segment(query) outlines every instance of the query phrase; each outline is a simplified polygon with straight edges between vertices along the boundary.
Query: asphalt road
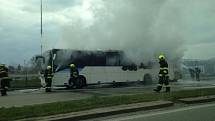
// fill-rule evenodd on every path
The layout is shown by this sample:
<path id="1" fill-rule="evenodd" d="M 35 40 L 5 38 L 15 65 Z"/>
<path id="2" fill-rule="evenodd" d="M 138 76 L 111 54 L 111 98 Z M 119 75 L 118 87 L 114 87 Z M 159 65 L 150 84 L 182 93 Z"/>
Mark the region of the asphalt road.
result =
<path id="1" fill-rule="evenodd" d="M 56 92 L 46 93 L 42 91 L 44 90 L 38 90 L 34 91 L 30 90 L 24 90 L 27 91 L 31 91 L 29 92 L 23 92 L 23 90 L 21 91 L 10 92 L 9 91 L 8 96 L 0 97 L 0 107 L 11 107 L 16 106 L 14 107 L 19 107 L 27 105 L 32 105 L 36 104 L 49 103 L 62 101 L 75 100 L 86 98 L 90 97 L 91 95 L 90 94 L 86 94 L 75 92 L 77 93 L 71 92 Z"/>
<path id="2" fill-rule="evenodd" d="M 210 103 L 212 104 L 205 104 L 192 106 L 186 107 L 181 107 L 173 109 L 170 109 L 158 111 L 151 111 L 150 113 L 144 112 L 137 112 L 131 115 L 127 114 L 122 114 L 124 115 L 106 117 L 98 119 L 94 119 L 86 120 L 87 121 L 214 121 L 215 119 L 214 110 L 215 112 L 215 103 Z"/>
<path id="3" fill-rule="evenodd" d="M 119 95 L 136 94 L 146 92 L 152 92 L 153 88 L 157 87 L 156 86 L 156 85 L 147 86 L 141 85 L 136 85 L 134 86 L 125 87 L 111 88 L 100 88 L 102 87 L 96 88 L 83 89 L 73 90 L 54 90 L 56 91 L 49 93 L 44 93 L 46 92 L 42 89 L 34 89 L 20 90 L 12 91 L 8 92 L 8 96 L 4 97 L 0 97 L 0 107 L 9 107 L 18 106 L 18 107 L 26 105 L 30 105 L 46 103 L 57 102 L 62 101 L 77 100 L 91 97 L 92 96 L 106 96 Z M 172 84 L 172 89 L 173 91 L 180 90 L 198 88 L 215 87 L 215 81 L 200 81 L 200 82 L 185 80 L 180 80 L 179 82 L 173 83 Z"/>

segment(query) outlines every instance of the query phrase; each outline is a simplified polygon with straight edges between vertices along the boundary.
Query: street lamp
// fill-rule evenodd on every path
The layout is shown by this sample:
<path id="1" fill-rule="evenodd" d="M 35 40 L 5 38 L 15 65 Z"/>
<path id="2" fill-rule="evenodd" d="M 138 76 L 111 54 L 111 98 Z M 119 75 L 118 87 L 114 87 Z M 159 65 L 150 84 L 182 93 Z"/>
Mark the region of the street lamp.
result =
<path id="1" fill-rule="evenodd" d="M 41 17 L 41 28 L 40 32 L 41 36 L 41 55 L 42 57 L 43 47 L 42 43 L 43 41 L 43 7 L 42 0 L 39 2 L 41 3 L 40 7 Z"/>

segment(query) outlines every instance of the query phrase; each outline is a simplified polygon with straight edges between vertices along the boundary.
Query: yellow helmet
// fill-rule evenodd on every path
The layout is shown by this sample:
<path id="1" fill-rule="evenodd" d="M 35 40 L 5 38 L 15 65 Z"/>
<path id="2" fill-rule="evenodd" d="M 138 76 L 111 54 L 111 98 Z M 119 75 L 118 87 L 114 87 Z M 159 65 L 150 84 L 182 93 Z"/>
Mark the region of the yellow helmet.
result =
<path id="1" fill-rule="evenodd" d="M 70 64 L 71 69 L 72 68 L 75 68 L 75 64 Z"/>
<path id="2" fill-rule="evenodd" d="M 159 54 L 159 59 L 165 59 L 165 57 L 162 53 L 160 56 Z"/>
<path id="3" fill-rule="evenodd" d="M 51 69 L 52 67 L 51 66 L 47 66 L 47 69 Z"/>

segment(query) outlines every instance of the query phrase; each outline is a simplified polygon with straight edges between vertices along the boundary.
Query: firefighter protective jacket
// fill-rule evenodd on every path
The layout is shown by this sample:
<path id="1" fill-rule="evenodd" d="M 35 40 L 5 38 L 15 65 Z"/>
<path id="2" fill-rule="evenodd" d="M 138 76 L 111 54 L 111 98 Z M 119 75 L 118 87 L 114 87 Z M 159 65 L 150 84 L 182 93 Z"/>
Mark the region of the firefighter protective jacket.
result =
<path id="1" fill-rule="evenodd" d="M 70 71 L 70 77 L 76 77 L 80 74 L 79 73 L 78 69 L 74 68 L 75 69 L 71 68 Z"/>
<path id="2" fill-rule="evenodd" d="M 53 77 L 52 69 L 46 69 L 44 75 L 45 78 L 49 78 L 49 79 Z"/>
<path id="3" fill-rule="evenodd" d="M 160 63 L 160 67 L 159 76 L 168 76 L 168 64 L 166 60 L 164 59 L 162 60 L 160 60 L 159 65 Z"/>
<path id="4" fill-rule="evenodd" d="M 4 67 L 1 67 L 0 70 L 0 78 L 4 79 L 8 78 L 8 68 Z"/>

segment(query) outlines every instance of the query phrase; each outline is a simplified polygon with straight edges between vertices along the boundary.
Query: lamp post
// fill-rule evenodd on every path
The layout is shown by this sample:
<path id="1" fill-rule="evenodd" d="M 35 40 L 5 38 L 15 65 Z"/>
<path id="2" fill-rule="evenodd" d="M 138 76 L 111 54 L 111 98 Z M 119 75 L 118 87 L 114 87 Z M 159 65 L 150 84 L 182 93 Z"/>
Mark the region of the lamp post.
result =
<path id="1" fill-rule="evenodd" d="M 40 32 L 41 36 L 41 55 L 42 57 L 43 48 L 43 44 L 42 46 L 43 40 L 43 6 L 42 2 L 44 1 L 41 0 L 40 3 L 41 3 L 40 7 L 41 17 L 41 28 Z"/>

